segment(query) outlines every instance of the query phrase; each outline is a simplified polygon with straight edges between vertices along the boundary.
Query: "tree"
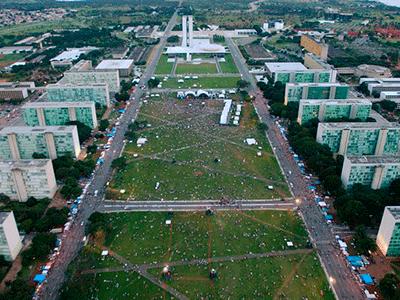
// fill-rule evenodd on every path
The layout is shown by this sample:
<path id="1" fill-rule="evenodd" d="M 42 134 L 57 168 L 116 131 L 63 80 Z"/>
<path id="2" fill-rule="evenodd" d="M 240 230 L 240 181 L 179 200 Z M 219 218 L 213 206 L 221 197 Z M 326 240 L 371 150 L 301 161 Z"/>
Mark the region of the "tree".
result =
<path id="1" fill-rule="evenodd" d="M 23 300 L 32 299 L 32 296 L 35 290 L 35 287 L 27 282 L 26 280 L 19 278 L 18 278 L 9 284 L 8 288 L 5 293 L 0 294 L 0 300 L 7 300 L 11 299 L 16 300 Z"/>
<path id="2" fill-rule="evenodd" d="M 369 256 L 370 251 L 375 251 L 376 249 L 376 245 L 374 241 L 374 240 L 367 236 L 364 226 L 358 226 L 355 231 L 355 233 L 353 237 L 353 241 L 356 249 L 357 249 L 358 253 Z"/>
<path id="3" fill-rule="evenodd" d="M 167 42 L 170 43 L 177 43 L 179 41 L 179 37 L 176 35 L 172 36 L 171 36 L 167 38 Z"/>
<path id="4" fill-rule="evenodd" d="M 151 78 L 148 82 L 148 86 L 150 89 L 155 88 L 159 85 L 160 81 L 160 79 L 156 78 Z"/>
<path id="5" fill-rule="evenodd" d="M 123 156 L 113 160 L 111 166 L 112 168 L 119 169 L 123 168 L 126 164 L 126 158 Z"/>
<path id="6" fill-rule="evenodd" d="M 238 89 L 243 89 L 247 88 L 250 84 L 248 81 L 240 79 L 240 80 L 237 81 L 237 85 L 236 83 Z"/>
<path id="7" fill-rule="evenodd" d="M 41 153 L 34 152 L 32 155 L 32 158 L 35 159 L 46 159 L 47 157 L 45 154 Z"/>
<path id="8" fill-rule="evenodd" d="M 100 119 L 99 125 L 99 129 L 100 131 L 104 131 L 108 128 L 110 124 L 108 120 L 106 119 L 102 119 L 101 121 Z"/>
<path id="9" fill-rule="evenodd" d="M 382 108 L 388 111 L 392 112 L 397 108 L 397 104 L 393 101 L 389 100 L 384 100 L 379 103 Z"/>
<path id="10" fill-rule="evenodd" d="M 93 154 L 96 153 L 97 150 L 97 146 L 95 145 L 90 145 L 87 147 L 87 151 L 89 154 Z"/>
<path id="11" fill-rule="evenodd" d="M 45 259 L 49 253 L 51 249 L 55 246 L 56 238 L 56 234 L 46 233 L 39 233 L 32 239 L 32 243 L 29 249 L 23 252 L 22 251 L 23 265 L 27 265 L 31 264 L 33 260 L 37 260 L 41 261 Z"/>
<path id="12" fill-rule="evenodd" d="M 116 93 L 115 95 L 115 99 L 119 102 L 124 101 L 128 101 L 130 97 L 128 93 L 125 91 L 120 92 L 122 93 Z"/>
<path id="13" fill-rule="evenodd" d="M 76 125 L 77 127 L 78 134 L 79 138 L 81 144 L 91 137 L 91 131 L 92 131 L 90 127 L 86 125 L 81 122 L 77 121 L 70 121 L 66 123 L 68 124 L 66 125 Z"/>
<path id="14" fill-rule="evenodd" d="M 400 299 L 400 295 L 399 280 L 395 274 L 391 273 L 387 273 L 381 280 L 378 285 L 378 287 L 385 299 L 389 300 Z"/>
<path id="15" fill-rule="evenodd" d="M 356 225 L 361 224 L 365 224 L 368 222 L 369 216 L 367 210 L 365 206 L 362 202 L 355 200 L 350 200 L 343 205 L 343 207 L 338 207 L 337 210 L 338 215 L 340 219 L 348 224 L 350 228 L 354 228 Z"/>

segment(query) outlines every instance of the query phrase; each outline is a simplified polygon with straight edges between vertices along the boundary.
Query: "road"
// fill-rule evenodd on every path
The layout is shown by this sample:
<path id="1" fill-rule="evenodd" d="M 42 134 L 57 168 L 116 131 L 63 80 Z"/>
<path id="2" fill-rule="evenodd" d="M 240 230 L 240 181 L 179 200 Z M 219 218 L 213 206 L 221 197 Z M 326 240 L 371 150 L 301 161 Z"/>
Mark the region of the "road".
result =
<path id="1" fill-rule="evenodd" d="M 202 200 L 194 201 L 190 200 L 174 201 L 136 201 L 128 202 L 124 201 L 106 200 L 98 207 L 98 211 L 103 212 L 116 212 L 139 211 L 171 211 L 169 210 L 178 211 L 205 211 L 206 209 L 219 210 L 229 210 L 233 209 L 248 210 L 266 210 L 270 209 L 277 210 L 283 210 L 294 209 L 298 206 L 293 201 L 289 199 L 282 201 L 279 199 L 268 199 L 266 200 L 238 200 L 227 203 L 223 203 L 219 200 Z"/>
<path id="2" fill-rule="evenodd" d="M 289 144 L 283 137 L 274 119 L 269 113 L 265 100 L 261 91 L 257 88 L 256 83 L 253 77 L 249 72 L 245 61 L 238 48 L 231 39 L 227 38 L 226 40 L 234 60 L 242 76 L 242 78 L 250 83 L 249 91 L 255 98 L 254 105 L 260 118 L 268 127 L 266 134 L 287 180 L 290 184 L 292 193 L 295 198 L 301 199 L 300 211 L 310 235 L 310 237 L 317 250 L 324 269 L 328 276 L 331 285 L 335 294 L 338 299 L 364 299 L 360 286 L 352 272 L 348 268 L 344 259 L 340 254 L 339 250 L 335 247 L 336 243 L 335 238 L 330 226 L 325 222 L 321 213 L 314 201 L 314 195 L 308 189 L 309 182 L 301 173 L 289 149 Z"/>
<path id="3" fill-rule="evenodd" d="M 56 299 L 64 281 L 68 265 L 78 254 L 83 245 L 84 227 L 80 224 L 85 224 L 90 216 L 101 203 L 104 196 L 105 188 L 107 182 L 111 176 L 112 171 L 111 164 L 114 159 L 120 156 L 124 145 L 124 137 L 129 125 L 137 116 L 140 106 L 140 99 L 144 92 L 142 89 L 138 88 L 132 96 L 124 114 L 121 119 L 111 146 L 105 155 L 103 164 L 97 168 L 83 201 L 82 202 L 78 213 L 70 229 L 63 237 L 63 242 L 60 253 L 48 275 L 47 280 L 39 294 L 40 299 Z M 166 40 L 169 33 L 176 23 L 177 19 L 177 10 L 171 18 L 166 28 L 164 36 L 160 38 L 160 43 L 156 46 L 154 54 L 145 71 L 138 86 L 146 85 L 148 81 L 153 75 L 158 61 L 166 44 Z M 94 191 L 98 191 L 96 197 Z"/>

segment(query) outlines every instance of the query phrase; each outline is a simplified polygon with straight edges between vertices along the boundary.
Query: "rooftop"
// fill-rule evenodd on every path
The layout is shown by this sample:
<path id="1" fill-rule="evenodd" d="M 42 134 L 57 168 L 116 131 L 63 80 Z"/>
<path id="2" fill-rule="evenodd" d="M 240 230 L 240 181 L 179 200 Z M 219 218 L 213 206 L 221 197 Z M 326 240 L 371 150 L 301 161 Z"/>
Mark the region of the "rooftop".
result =
<path id="1" fill-rule="evenodd" d="M 355 98 L 357 99 L 346 99 L 340 100 L 312 99 L 301 99 L 300 102 L 301 105 L 318 105 L 322 104 L 327 105 L 346 105 L 353 104 L 372 105 L 372 104 L 369 100 L 365 99 Z"/>
<path id="2" fill-rule="evenodd" d="M 168 47 L 166 53 L 169 54 L 192 53 L 225 53 L 226 51 L 225 47 L 221 45 L 217 44 L 212 44 L 209 39 L 198 39 L 194 38 L 193 43 L 191 47 L 176 46 L 172 47 Z"/>
<path id="3" fill-rule="evenodd" d="M 345 160 L 349 160 L 352 164 L 365 164 L 378 165 L 393 164 L 400 165 L 400 157 L 397 155 L 389 155 L 387 156 L 347 156 L 346 155 Z"/>
<path id="4" fill-rule="evenodd" d="M 105 83 L 96 83 L 84 84 L 76 83 L 78 84 L 62 83 L 59 83 L 55 84 L 48 84 L 46 87 L 46 89 L 51 89 L 70 88 L 83 88 L 100 87 L 105 87 L 108 85 Z"/>
<path id="5" fill-rule="evenodd" d="M 111 60 L 104 60 L 94 69 L 99 70 L 108 70 L 123 69 L 127 69 L 131 67 L 134 62 L 134 60 L 130 59 L 117 59 L 113 60 L 109 59 Z"/>
<path id="6" fill-rule="evenodd" d="M 36 133 L 57 132 L 72 132 L 77 129 L 75 125 L 70 125 L 72 126 L 37 126 L 33 127 L 25 126 L 20 126 L 4 127 L 4 128 L 0 130 L 0 135 L 5 135 L 15 133 L 15 134 L 32 133 Z"/>
<path id="7" fill-rule="evenodd" d="M 13 169 L 17 168 L 24 169 L 34 167 L 43 167 L 47 165 L 48 163 L 52 163 L 50 159 L 27 159 L 23 160 L 14 160 L 0 161 L 0 169 L 2 170 Z"/>
<path id="8" fill-rule="evenodd" d="M 361 129 L 359 130 L 368 129 L 395 129 L 400 130 L 400 124 L 388 122 L 382 123 L 384 122 L 335 122 L 329 123 L 320 123 L 318 124 L 318 128 L 330 129 L 334 130 L 335 129 L 350 129 L 354 130 Z"/>
<path id="9" fill-rule="evenodd" d="M 51 61 L 72 61 L 77 59 L 83 54 L 85 54 L 97 49 L 99 49 L 95 47 L 86 47 L 82 48 L 66 48 L 68 49 L 62 52 L 62 53 L 51 59 Z"/>
<path id="10" fill-rule="evenodd" d="M 400 220 L 400 206 L 388 206 L 384 208 L 387 209 L 396 220 Z"/>
<path id="11" fill-rule="evenodd" d="M 29 102 L 22 106 L 23 109 L 34 108 L 49 108 L 78 107 L 95 107 L 95 106 L 94 102 L 89 101 L 85 101 L 83 102 Z"/>
<path id="12" fill-rule="evenodd" d="M 301 86 L 302 87 L 326 87 L 339 86 L 348 87 L 348 85 L 343 83 L 336 82 L 334 83 L 286 83 L 286 86 L 289 87 Z"/>
<path id="13" fill-rule="evenodd" d="M 270 63 L 265 63 L 265 66 L 271 73 L 285 71 L 304 71 L 308 70 L 302 63 L 296 62 L 272 62 Z"/>
<path id="14" fill-rule="evenodd" d="M 1 225 L 10 214 L 12 212 L 0 212 L 0 223 Z"/>

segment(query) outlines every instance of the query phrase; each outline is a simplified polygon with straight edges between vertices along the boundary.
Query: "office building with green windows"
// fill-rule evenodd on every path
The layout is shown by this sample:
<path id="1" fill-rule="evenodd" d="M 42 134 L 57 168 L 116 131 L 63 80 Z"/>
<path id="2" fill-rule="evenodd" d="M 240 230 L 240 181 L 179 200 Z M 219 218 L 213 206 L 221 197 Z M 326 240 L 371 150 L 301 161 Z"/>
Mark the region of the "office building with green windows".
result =
<path id="1" fill-rule="evenodd" d="M 91 61 L 87 60 L 81 60 L 76 64 L 69 70 L 64 73 L 64 77 L 60 80 L 59 84 L 72 84 L 74 85 L 78 83 L 84 85 L 89 85 L 101 83 L 106 84 L 110 93 L 116 93 L 120 91 L 120 81 L 119 72 L 117 69 L 107 70 L 97 70 L 92 67 Z"/>
<path id="2" fill-rule="evenodd" d="M 387 206 L 385 208 L 377 236 L 376 243 L 378 247 L 385 256 L 400 256 L 400 206 Z"/>
<path id="3" fill-rule="evenodd" d="M 329 100 L 318 100 L 309 99 L 305 100 L 300 100 L 297 123 L 304 124 L 311 120 L 316 119 L 322 122 L 328 122 L 332 120 L 346 119 L 351 120 L 357 119 L 361 121 L 366 121 L 370 114 L 372 104 L 369 100 L 361 99 Z"/>
<path id="4" fill-rule="evenodd" d="M 285 89 L 284 104 L 286 105 L 290 102 L 298 102 L 302 99 L 313 99 L 317 100 L 322 99 L 347 99 L 350 87 L 348 85 L 340 83 L 287 83 Z"/>
<path id="5" fill-rule="evenodd" d="M 80 155 L 80 146 L 78 134 L 76 126 L 39 126 L 33 127 L 17 126 L 15 127 L 6 127 L 0 130 L 0 160 L 7 160 L 32 159 L 34 153 L 43 155 L 47 158 L 54 159 L 60 156 L 70 155 L 76 158 Z"/>
<path id="6" fill-rule="evenodd" d="M 272 78 L 274 82 L 280 81 L 284 84 L 289 83 L 327 83 L 336 82 L 337 73 L 335 69 L 307 69 L 303 64 L 296 62 L 273 62 L 269 63 L 265 63 L 265 69 L 268 75 Z"/>
<path id="7" fill-rule="evenodd" d="M 57 185 L 52 163 L 51 159 L 29 159 L 25 160 L 8 160 L 6 161 L 0 160 L 0 194 L 3 194 L 9 197 L 13 200 L 17 200 L 21 202 L 26 202 L 30 197 L 34 197 L 38 199 L 47 198 L 52 198 L 57 190 Z"/>
<path id="8" fill-rule="evenodd" d="M 373 189 L 388 188 L 393 180 L 400 178 L 400 158 L 398 155 L 378 156 L 372 155 L 374 156 L 345 156 L 341 176 L 342 183 L 346 189 L 350 188 L 356 184 L 359 184 L 367 186 Z"/>
<path id="9" fill-rule="evenodd" d="M 108 88 L 107 84 L 101 83 L 93 83 L 91 84 L 51 84 L 46 86 L 47 93 L 47 97 L 48 101 L 53 102 L 90 102 L 99 103 L 100 105 L 110 107 L 110 97 Z"/>
<path id="10" fill-rule="evenodd" d="M 334 154 L 347 155 L 375 155 L 379 156 L 384 155 L 399 155 L 400 129 L 400 125 L 396 123 L 366 122 L 347 122 L 345 123 L 319 123 L 316 138 L 317 142 L 327 145 Z"/>
<path id="11" fill-rule="evenodd" d="M 23 105 L 23 118 L 27 126 L 57 126 L 64 125 L 71 121 L 78 121 L 88 126 L 92 129 L 97 127 L 97 122 L 96 111 L 94 102 L 31 102 Z"/>

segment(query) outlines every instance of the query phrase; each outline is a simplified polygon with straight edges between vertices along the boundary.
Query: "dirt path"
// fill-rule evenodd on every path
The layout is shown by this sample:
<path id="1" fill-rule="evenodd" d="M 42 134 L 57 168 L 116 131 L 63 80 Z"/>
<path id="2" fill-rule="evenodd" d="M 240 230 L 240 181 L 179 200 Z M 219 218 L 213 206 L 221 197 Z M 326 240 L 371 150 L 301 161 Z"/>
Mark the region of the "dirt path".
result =
<path id="1" fill-rule="evenodd" d="M 283 291 L 290 283 L 297 272 L 299 268 L 305 259 L 310 253 L 305 253 L 307 254 L 304 254 L 300 261 L 296 264 L 292 270 L 285 279 L 280 287 L 275 294 L 273 299 L 275 300 L 279 299 Z"/>
<path id="2" fill-rule="evenodd" d="M 264 220 L 259 219 L 255 217 L 251 216 L 244 212 L 240 210 L 237 210 L 237 212 L 243 216 L 244 216 L 254 221 L 265 225 L 268 226 L 272 227 L 278 230 L 297 237 L 303 237 L 277 226 L 264 221 Z"/>

